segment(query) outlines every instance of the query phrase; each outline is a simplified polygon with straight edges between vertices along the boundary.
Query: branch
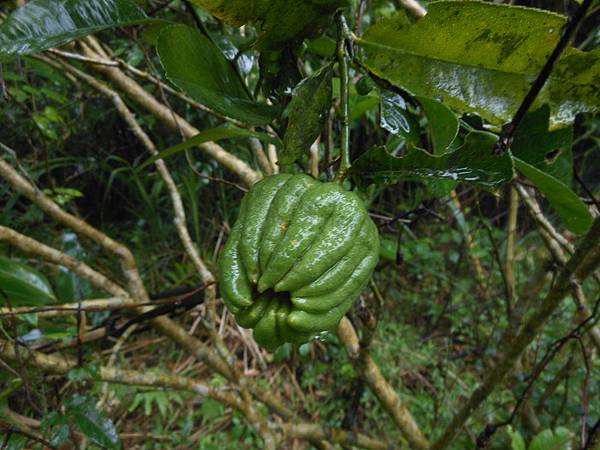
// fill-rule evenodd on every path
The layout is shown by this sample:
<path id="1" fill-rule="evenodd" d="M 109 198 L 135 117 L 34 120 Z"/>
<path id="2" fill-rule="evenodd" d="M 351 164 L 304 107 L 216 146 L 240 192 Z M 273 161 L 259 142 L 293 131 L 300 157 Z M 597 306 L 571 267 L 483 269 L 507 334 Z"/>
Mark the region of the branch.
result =
<path id="1" fill-rule="evenodd" d="M 56 49 L 49 49 L 48 52 L 66 59 L 70 59 L 83 62 L 112 67 L 119 67 L 133 74 L 138 77 L 150 82 L 167 92 L 175 96 L 195 108 L 199 109 L 223 120 L 230 122 L 238 127 L 247 128 L 247 125 L 239 121 L 217 112 L 198 102 L 172 87 L 150 73 L 143 71 L 129 64 L 120 58 L 110 59 L 89 57 L 76 53 L 64 51 Z"/>
<path id="2" fill-rule="evenodd" d="M 176 113 L 159 101 L 134 80 L 126 75 L 118 68 L 90 63 L 91 68 L 104 75 L 132 100 L 141 106 L 163 123 L 170 128 L 180 132 L 187 138 L 191 138 L 201 132 Z M 206 142 L 197 146 L 209 156 L 240 177 L 246 185 L 251 186 L 262 177 L 246 163 L 230 153 L 214 142 Z M 86 46 L 84 50 L 84 55 L 93 58 L 103 57 Z"/>
<path id="3" fill-rule="evenodd" d="M 216 388 L 186 377 L 176 375 L 155 373 L 151 371 L 140 372 L 133 370 L 125 370 L 104 366 L 100 366 L 97 371 L 98 381 L 112 383 L 189 391 L 213 399 L 242 412 L 251 424 L 257 428 L 264 427 L 264 423 L 257 423 L 252 417 L 253 413 L 248 411 L 247 406 L 230 390 L 223 388 Z M 316 441 L 330 440 L 336 443 L 359 446 L 367 449 L 380 450 L 390 448 L 387 444 L 379 440 L 371 438 L 363 434 L 344 430 L 328 429 L 316 424 L 304 423 L 270 423 L 266 424 L 271 431 L 282 431 L 285 438 L 291 439 L 295 438 Z M 68 358 L 55 356 L 33 351 L 28 351 L 20 355 L 26 357 L 24 362 L 45 372 L 60 375 L 66 375 L 77 366 L 76 361 Z M 18 362 L 18 357 L 13 343 L 0 339 L 0 359 Z"/>
<path id="4" fill-rule="evenodd" d="M 10 184 L 14 190 L 30 199 L 36 205 L 50 216 L 74 231 L 79 235 L 85 236 L 101 246 L 107 251 L 120 257 L 122 270 L 127 280 L 131 296 L 143 302 L 147 302 L 149 298 L 138 271 L 134 256 L 128 248 L 112 239 L 84 221 L 68 213 L 58 206 L 55 202 L 22 176 L 9 164 L 0 158 L 0 177 L 5 179 Z M 112 295 L 126 297 L 130 295 L 124 292 Z"/>
<path id="5" fill-rule="evenodd" d="M 71 266 L 62 262 L 61 253 L 39 243 L 42 247 L 50 250 L 45 252 L 45 256 L 35 252 L 36 248 L 29 250 L 47 259 L 51 256 L 58 257 L 58 263 L 70 268 L 75 272 L 94 283 L 101 282 L 101 288 L 117 297 L 132 297 L 142 304 L 150 301 L 138 271 L 134 256 L 128 248 L 117 242 L 84 221 L 66 212 L 47 196 L 19 174 L 8 164 L 0 158 L 0 176 L 8 181 L 14 190 L 28 197 L 31 201 L 56 220 L 79 234 L 87 237 L 109 251 L 121 257 L 122 267 L 128 281 L 130 294 L 97 272 L 93 276 L 88 272 L 79 274 L 79 265 L 91 270 L 88 266 L 72 258 L 68 262 Z M 195 355 L 215 370 L 231 380 L 235 378 L 226 362 L 199 340 L 191 336 L 176 323 L 168 318 L 160 316 L 152 319 L 151 323 L 163 333 L 183 346 L 186 350 Z M 16 241 L 34 243 L 38 242 L 24 236 Z M 5 228 L 5 234 L 10 234 L 11 230 Z"/>
<path id="6" fill-rule="evenodd" d="M 94 270 L 86 264 L 57 250 L 19 233 L 7 227 L 0 226 L 0 241 L 5 241 L 18 248 L 25 253 L 34 254 L 57 265 L 61 265 L 66 267 L 78 275 L 87 280 L 95 286 L 117 297 L 124 298 L 130 298 L 129 294 L 120 286 L 102 274 Z M 0 159 L 0 169 L 3 162 Z"/>
<path id="7" fill-rule="evenodd" d="M 341 131 L 340 144 L 341 162 L 335 179 L 341 180 L 345 177 L 351 165 L 350 156 L 350 133 L 349 110 L 349 89 L 348 40 L 347 38 L 350 34 L 346 20 L 341 10 L 337 15 L 338 29 L 337 57 L 340 75 L 340 99 Z"/>
<path id="8" fill-rule="evenodd" d="M 469 418 L 512 368 L 523 351 L 535 338 L 551 315 L 560 305 L 565 296 L 571 291 L 573 281 L 580 282 L 587 278 L 600 263 L 600 218 L 597 218 L 577 250 L 560 273 L 554 286 L 529 317 L 516 337 L 508 342 L 504 342 L 500 350 L 501 358 L 488 372 L 481 385 L 476 389 L 467 402 L 457 413 L 439 439 L 431 446 L 432 450 L 439 450 L 447 447 L 453 440 Z"/>
<path id="9" fill-rule="evenodd" d="M 426 15 L 427 11 L 421 5 L 417 0 L 397 0 L 397 2 L 400 6 L 406 10 L 412 15 L 417 18 L 420 18 Z"/>
<path id="10" fill-rule="evenodd" d="M 568 22 L 563 30 L 562 36 L 533 83 L 529 91 L 526 95 L 510 123 L 506 128 L 500 137 L 496 145 L 495 153 L 503 153 L 510 148 L 514 134 L 548 79 L 555 65 L 559 59 L 577 30 L 593 0 L 583 0 L 583 1 L 573 16 Z"/>
<path id="11" fill-rule="evenodd" d="M 328 441 L 345 446 L 355 446 L 367 449 L 378 450 L 385 450 L 391 448 L 387 443 L 370 437 L 363 434 L 344 430 L 332 429 L 327 429 L 319 425 L 310 423 L 284 423 L 277 426 L 282 429 L 285 437 L 291 439 L 295 438 L 309 440 L 315 442 Z"/>
<path id="12" fill-rule="evenodd" d="M 206 385 L 191 379 L 175 375 L 153 373 L 149 371 L 140 372 L 132 370 L 127 370 L 104 366 L 99 368 L 97 372 L 100 381 L 131 385 L 168 388 L 191 391 L 214 399 L 233 407 L 238 408 L 241 403 L 238 397 L 229 392 Z M 76 361 L 67 357 L 49 355 L 39 352 L 27 350 L 26 352 L 19 352 L 27 364 L 36 367 L 44 372 L 61 375 L 66 375 L 73 369 L 77 367 Z M 0 340 L 0 358 L 12 361 L 17 361 L 18 356 L 15 350 L 15 344 L 4 340 Z"/>
<path id="13" fill-rule="evenodd" d="M 506 286 L 508 313 L 508 319 L 510 323 L 516 301 L 516 282 L 514 270 L 515 258 L 515 244 L 517 232 L 517 224 L 519 204 L 519 199 L 517 191 L 511 184 L 510 192 L 509 214 L 507 228 L 506 255 L 504 269 Z"/>
<path id="14" fill-rule="evenodd" d="M 425 449 L 429 448 L 429 443 L 422 433 L 418 425 L 391 385 L 384 378 L 379 368 L 368 353 L 360 348 L 359 340 L 353 325 L 345 316 L 340 323 L 338 329 L 338 335 L 343 343 L 350 358 L 356 370 L 374 393 L 382 406 L 391 417 L 402 432 L 412 448 L 419 449 Z"/>
<path id="15" fill-rule="evenodd" d="M 561 236 L 544 216 L 538 203 L 529 193 L 525 187 L 517 184 L 517 189 L 521 197 L 525 202 L 531 215 L 535 220 L 541 235 L 547 248 L 558 266 L 564 267 L 567 263 L 567 258 L 563 250 L 565 247 L 570 255 L 574 252 L 573 246 Z M 573 283 L 573 298 L 577 307 L 577 315 L 582 319 L 589 316 L 591 311 L 582 288 L 578 283 Z M 596 326 L 592 326 L 589 331 L 593 343 L 600 351 L 600 331 Z M 598 282 L 598 272 L 594 272 L 593 275 Z"/>
<path id="16" fill-rule="evenodd" d="M 40 317 L 53 317 L 69 315 L 79 312 L 92 312 L 130 308 L 140 306 L 139 302 L 129 297 L 113 297 L 103 299 L 83 300 L 77 303 L 67 303 L 54 306 L 34 307 L 26 307 L 0 308 L 0 319 L 11 316 L 30 314 L 36 314 Z M 158 302 L 146 303 L 148 306 L 157 304 Z M 0 229 L 0 236 L 2 232 Z"/>

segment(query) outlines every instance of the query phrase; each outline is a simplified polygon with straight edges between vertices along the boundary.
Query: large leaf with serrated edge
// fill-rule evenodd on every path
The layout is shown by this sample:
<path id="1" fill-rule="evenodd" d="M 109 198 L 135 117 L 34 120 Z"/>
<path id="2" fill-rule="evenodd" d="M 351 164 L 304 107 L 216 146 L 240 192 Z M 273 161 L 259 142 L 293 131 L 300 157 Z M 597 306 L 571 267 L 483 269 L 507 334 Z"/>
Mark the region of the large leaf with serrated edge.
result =
<path id="1" fill-rule="evenodd" d="M 388 153 L 384 147 L 376 147 L 370 150 L 355 161 L 350 171 L 360 184 L 374 183 L 383 184 L 391 184 L 406 180 L 428 180 L 435 179 L 450 180 L 470 183 L 486 189 L 494 189 L 511 180 L 513 176 L 513 164 L 510 154 L 494 155 L 492 151 L 497 138 L 494 134 L 478 131 L 473 131 L 466 136 L 464 144 L 458 149 L 452 152 L 437 156 L 417 148 L 411 148 L 403 157 L 396 157 Z"/>
<path id="2" fill-rule="evenodd" d="M 356 43 L 362 48 L 362 63 L 375 75 L 415 95 L 439 99 L 458 112 L 476 112 L 492 123 L 500 125 L 510 120 L 560 38 L 560 31 L 566 20 L 563 16 L 536 9 L 472 1 L 431 2 L 428 14 L 412 25 L 403 13 L 384 19 L 369 29 Z M 598 111 L 600 107 L 600 49 L 588 53 L 569 47 L 555 67 L 549 79 L 536 100 L 536 105 L 550 104 L 550 126 L 571 123 L 577 113 Z"/>

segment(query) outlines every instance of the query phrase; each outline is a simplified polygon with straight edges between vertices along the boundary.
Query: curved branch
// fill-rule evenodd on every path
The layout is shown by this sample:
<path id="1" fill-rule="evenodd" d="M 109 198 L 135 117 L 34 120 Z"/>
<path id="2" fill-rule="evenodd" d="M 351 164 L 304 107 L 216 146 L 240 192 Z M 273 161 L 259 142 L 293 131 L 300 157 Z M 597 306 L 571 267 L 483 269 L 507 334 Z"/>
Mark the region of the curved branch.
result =
<path id="1" fill-rule="evenodd" d="M 418 425 L 391 385 L 386 381 L 377 365 L 366 351 L 361 350 L 358 337 L 354 328 L 350 321 L 345 316 L 340 323 L 338 329 L 338 335 L 343 343 L 350 358 L 356 370 L 374 393 L 382 406 L 391 417 L 402 432 L 412 448 L 419 449 L 425 449 L 429 448 L 429 443 L 422 433 Z"/>

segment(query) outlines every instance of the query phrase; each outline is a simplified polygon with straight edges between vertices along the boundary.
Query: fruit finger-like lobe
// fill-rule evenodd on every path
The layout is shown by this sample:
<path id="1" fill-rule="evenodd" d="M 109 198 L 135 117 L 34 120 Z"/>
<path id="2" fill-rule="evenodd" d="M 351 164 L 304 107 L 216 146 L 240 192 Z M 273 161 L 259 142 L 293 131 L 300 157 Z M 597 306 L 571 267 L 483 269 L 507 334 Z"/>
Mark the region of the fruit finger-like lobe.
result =
<path id="1" fill-rule="evenodd" d="M 288 323 L 295 331 L 302 333 L 316 333 L 324 331 L 334 331 L 340 320 L 350 308 L 356 299 L 356 297 L 346 297 L 340 304 L 324 313 L 311 313 L 296 309 L 289 314 Z"/>
<path id="2" fill-rule="evenodd" d="M 286 342 L 300 344 L 308 341 L 318 333 L 335 329 L 339 321 L 352 305 L 366 284 L 377 262 L 379 251 L 379 239 L 376 226 L 369 217 L 366 209 L 356 194 L 346 191 L 338 183 L 321 183 L 305 175 L 275 175 L 257 183 L 244 198 L 238 219 L 220 257 L 221 291 L 226 305 L 232 312 L 241 326 L 254 329 L 254 336 L 259 344 L 271 350 Z"/>
<path id="3" fill-rule="evenodd" d="M 367 216 L 366 211 L 362 203 L 354 193 L 342 191 L 331 195 L 332 200 L 336 205 L 334 211 L 328 218 L 318 237 L 312 244 L 299 261 L 295 263 L 291 270 L 275 285 L 275 292 L 288 291 L 293 291 L 317 279 L 324 272 L 328 270 L 348 252 L 353 244 L 356 244 L 356 238 L 359 234 L 363 223 Z"/>
<path id="4" fill-rule="evenodd" d="M 242 231 L 242 226 L 238 221 L 233 228 L 230 236 L 224 247 L 219 260 L 220 282 L 220 289 L 226 305 L 232 309 L 244 308 L 253 304 L 252 293 L 252 286 L 246 275 L 245 269 L 239 257 L 239 244 Z"/>
<path id="5" fill-rule="evenodd" d="M 275 247 L 284 235 L 289 226 L 295 208 L 300 199 L 307 189 L 317 183 L 314 179 L 306 175 L 297 175 L 287 180 L 285 184 L 281 187 L 274 198 L 267 218 L 265 222 L 259 254 L 259 260 L 261 272 L 264 273 Z M 259 282 L 258 288 L 261 292 L 272 286 L 264 286 Z"/>
<path id="6" fill-rule="evenodd" d="M 243 232 L 240 241 L 239 250 L 240 256 L 246 270 L 247 276 L 251 283 L 256 284 L 259 276 L 259 245 L 264 223 L 270 208 L 272 202 L 280 187 L 284 185 L 291 175 L 286 174 L 272 176 L 265 178 L 259 182 L 252 188 L 248 194 L 243 226 Z"/>
<path id="7" fill-rule="evenodd" d="M 311 337 L 311 333 L 299 333 L 291 328 L 288 322 L 289 315 L 292 310 L 292 305 L 288 302 L 281 302 L 280 306 L 277 312 L 277 328 L 282 341 L 294 344 L 301 344 L 309 341 Z"/>
<path id="8" fill-rule="evenodd" d="M 263 317 L 268 305 L 272 301 L 272 296 L 267 294 L 263 294 L 249 307 L 239 310 L 239 312 L 234 312 L 237 321 L 239 325 L 245 328 L 251 328 L 255 327 L 259 320 Z"/>
<path id="9" fill-rule="evenodd" d="M 297 297 L 315 297 L 327 294 L 340 288 L 352 275 L 363 259 L 370 253 L 372 253 L 371 246 L 373 245 L 371 236 L 372 230 L 371 226 L 372 222 L 369 220 L 364 222 L 359 235 L 348 252 L 330 268 L 326 271 L 317 279 L 299 288 L 292 292 L 292 298 Z"/>
<path id="10" fill-rule="evenodd" d="M 282 342 L 277 327 L 277 312 L 279 304 L 279 299 L 274 296 L 269 303 L 263 315 L 255 326 L 254 329 L 254 337 L 257 342 L 268 350 L 271 351 L 277 348 Z"/>
<path id="11" fill-rule="evenodd" d="M 350 297 L 354 300 L 367 283 L 372 272 L 378 260 L 377 255 L 369 254 L 363 258 L 350 277 L 341 287 L 329 293 L 323 295 L 311 297 L 292 297 L 292 302 L 298 310 L 310 313 L 319 314 L 326 313 L 344 303 L 345 300 Z"/>
<path id="12" fill-rule="evenodd" d="M 282 238 L 277 244 L 265 270 L 261 277 L 260 284 L 262 288 L 268 288 L 273 286 L 288 273 L 309 248 L 313 242 L 318 239 L 326 222 L 333 213 L 342 196 L 341 188 L 337 185 L 332 183 L 314 185 L 303 194 L 295 210 L 290 223 Z"/>

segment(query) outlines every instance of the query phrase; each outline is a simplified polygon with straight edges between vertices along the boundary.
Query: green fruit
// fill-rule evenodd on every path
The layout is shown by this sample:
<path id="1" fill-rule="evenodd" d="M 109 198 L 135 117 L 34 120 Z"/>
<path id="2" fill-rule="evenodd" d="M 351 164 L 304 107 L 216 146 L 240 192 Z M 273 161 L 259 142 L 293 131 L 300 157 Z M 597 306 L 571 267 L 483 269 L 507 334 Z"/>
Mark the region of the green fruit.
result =
<path id="1" fill-rule="evenodd" d="M 365 206 L 355 193 L 345 191 L 338 183 L 321 183 L 305 175 L 280 174 L 268 177 L 256 184 L 244 197 L 239 215 L 219 260 L 221 293 L 227 306 L 234 315 L 240 326 L 253 329 L 258 343 L 271 350 L 286 342 L 300 344 L 308 341 L 318 333 L 334 329 L 358 297 L 371 275 L 378 260 L 379 250 L 379 238 L 376 226 L 368 216 Z"/>

